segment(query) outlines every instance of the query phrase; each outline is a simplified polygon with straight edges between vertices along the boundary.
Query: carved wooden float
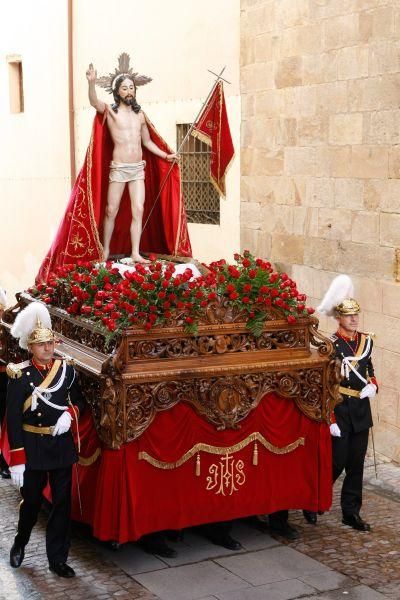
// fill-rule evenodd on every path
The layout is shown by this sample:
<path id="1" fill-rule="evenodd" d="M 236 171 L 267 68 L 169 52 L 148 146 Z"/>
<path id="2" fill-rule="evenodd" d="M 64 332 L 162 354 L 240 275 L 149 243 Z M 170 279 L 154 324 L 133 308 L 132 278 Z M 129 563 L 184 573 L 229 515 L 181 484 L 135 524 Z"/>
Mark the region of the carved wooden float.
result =
<path id="1" fill-rule="evenodd" d="M 304 317 L 291 325 L 276 312 L 271 313 L 260 337 L 254 337 L 239 314 L 233 314 L 232 309 L 220 299 L 210 305 L 196 335 L 186 334 L 181 326 L 154 328 L 150 332 L 137 328 L 128 329 L 108 348 L 106 338 L 88 319 L 71 316 L 61 309 L 49 306 L 54 330 L 58 333 L 60 340 L 56 352 L 72 359 L 80 375 L 81 383 L 88 402 L 91 406 L 98 435 L 107 448 L 118 448 L 123 444 L 138 438 L 153 420 L 157 412 L 167 410 L 179 402 L 189 403 L 197 413 L 220 430 L 228 428 L 238 429 L 242 420 L 257 406 L 265 394 L 272 392 L 293 400 L 299 409 L 312 420 L 330 422 L 330 414 L 338 398 L 339 374 L 331 342 L 318 331 L 318 320 L 314 317 Z M 28 293 L 18 294 L 18 304 L 4 313 L 0 336 L 0 359 L 4 362 L 16 362 L 28 358 L 8 332 L 17 312 L 33 299 Z"/>

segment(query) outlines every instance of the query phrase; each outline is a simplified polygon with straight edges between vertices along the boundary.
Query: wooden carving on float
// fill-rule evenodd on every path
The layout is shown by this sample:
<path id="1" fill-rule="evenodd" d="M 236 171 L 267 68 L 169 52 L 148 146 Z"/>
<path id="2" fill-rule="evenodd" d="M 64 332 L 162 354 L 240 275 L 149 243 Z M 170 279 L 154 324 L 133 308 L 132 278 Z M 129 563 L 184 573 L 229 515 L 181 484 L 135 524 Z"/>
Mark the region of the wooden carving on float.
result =
<path id="1" fill-rule="evenodd" d="M 58 354 L 72 357 L 78 371 L 83 391 L 92 409 L 98 435 L 107 448 L 119 448 L 122 444 L 138 438 L 151 423 L 159 411 L 168 410 L 179 402 L 184 402 L 192 406 L 195 411 L 219 430 L 240 428 L 241 422 L 258 405 L 265 394 L 274 392 L 293 401 L 308 418 L 329 423 L 331 413 L 339 397 L 339 368 L 334 356 L 332 343 L 318 331 L 318 320 L 314 317 L 304 317 L 291 326 L 275 311 L 270 311 L 261 336 L 255 337 L 246 327 L 243 315 L 238 309 L 233 308 L 222 299 L 211 303 L 206 311 L 206 317 L 200 322 L 197 335 L 186 334 L 176 318 L 165 327 L 154 328 L 150 333 L 138 328 L 127 329 L 108 349 L 105 336 L 89 320 L 69 315 L 62 309 L 49 306 L 54 329 L 59 335 Z M 0 358 L 15 362 L 26 358 L 7 332 L 18 310 L 33 299 L 27 294 L 20 294 L 18 305 L 8 311 L 4 319 L 8 323 L 0 339 Z"/>

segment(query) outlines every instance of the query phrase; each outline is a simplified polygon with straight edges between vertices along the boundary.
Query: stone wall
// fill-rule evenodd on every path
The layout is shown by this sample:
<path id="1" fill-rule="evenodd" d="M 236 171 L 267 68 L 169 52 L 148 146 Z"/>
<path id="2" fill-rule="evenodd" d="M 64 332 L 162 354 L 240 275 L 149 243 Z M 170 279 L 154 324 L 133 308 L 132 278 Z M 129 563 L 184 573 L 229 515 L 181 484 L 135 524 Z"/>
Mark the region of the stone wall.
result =
<path id="1" fill-rule="evenodd" d="M 400 244 L 400 3 L 395 0 L 241 0 L 241 81 L 242 107 L 241 156 L 242 163 L 241 196 L 241 246 L 268 257 L 290 272 L 309 296 L 311 304 L 316 304 L 335 275 L 342 272 L 352 275 L 362 308 L 361 329 L 375 333 L 375 365 L 381 388 L 375 404 L 375 443 L 379 451 L 400 461 L 400 407 L 398 374 L 400 370 L 400 273 L 397 250 Z M 323 319 L 321 325 L 328 332 L 335 328 L 334 322 Z"/>

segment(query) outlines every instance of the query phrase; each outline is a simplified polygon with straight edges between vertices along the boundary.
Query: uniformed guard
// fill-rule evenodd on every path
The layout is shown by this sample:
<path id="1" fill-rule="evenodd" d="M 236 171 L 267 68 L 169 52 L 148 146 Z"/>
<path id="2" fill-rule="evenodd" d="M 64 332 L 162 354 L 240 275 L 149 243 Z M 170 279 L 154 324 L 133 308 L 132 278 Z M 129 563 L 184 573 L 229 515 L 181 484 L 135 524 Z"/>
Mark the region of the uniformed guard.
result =
<path id="1" fill-rule="evenodd" d="M 3 424 L 3 421 L 5 416 L 6 402 L 7 379 L 6 370 L 6 365 L 0 362 L 0 435 Z M 10 479 L 10 473 L 8 465 L 0 449 L 0 477 L 4 479 Z M 7 306 L 7 297 L 6 293 L 4 289 L 0 287 L 0 320 L 2 319 L 3 313 Z M 1 440 L 1 434 L 0 437 Z"/>
<path id="2" fill-rule="evenodd" d="M 361 518 L 360 511 L 362 504 L 362 491 L 364 464 L 368 443 L 369 430 L 373 425 L 370 402 L 376 395 L 378 386 L 375 376 L 371 357 L 373 345 L 372 334 L 358 332 L 360 305 L 353 297 L 354 291 L 351 279 L 346 275 L 339 275 L 332 282 L 321 304 L 317 309 L 322 314 L 334 317 L 338 323 L 336 334 L 331 337 L 337 356 L 341 362 L 341 381 L 339 390 L 342 396 L 342 402 L 335 407 L 330 428 L 333 446 L 333 482 L 346 470 L 341 493 L 342 523 L 360 531 L 369 531 L 371 526 Z"/>
<path id="3" fill-rule="evenodd" d="M 29 540 L 32 529 L 36 522 L 42 499 L 42 493 L 49 480 L 51 490 L 52 506 L 46 529 L 46 549 L 50 570 L 62 577 L 73 577 L 76 572 L 66 563 L 70 544 L 70 525 L 72 466 L 78 459 L 71 431 L 71 423 L 77 421 L 83 402 L 75 377 L 75 369 L 64 360 L 54 359 L 54 349 L 55 339 L 48 310 L 42 303 L 33 302 L 19 313 L 10 333 L 19 340 L 19 345 L 31 353 L 31 359 L 18 364 L 8 364 L 7 371 L 9 378 L 7 394 L 7 427 L 11 453 L 10 467 L 12 482 L 20 488 L 23 498 L 20 507 L 17 533 L 10 554 L 10 565 L 16 569 L 23 561 L 25 547 Z"/>

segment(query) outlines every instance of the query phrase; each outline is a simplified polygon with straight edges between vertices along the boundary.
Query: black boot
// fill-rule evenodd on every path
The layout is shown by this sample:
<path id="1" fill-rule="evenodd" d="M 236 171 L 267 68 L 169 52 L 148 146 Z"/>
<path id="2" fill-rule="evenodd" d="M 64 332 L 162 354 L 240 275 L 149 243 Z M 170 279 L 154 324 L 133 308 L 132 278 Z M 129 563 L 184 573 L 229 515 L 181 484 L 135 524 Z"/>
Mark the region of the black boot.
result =
<path id="1" fill-rule="evenodd" d="M 275 513 L 271 513 L 269 516 L 269 528 L 271 532 L 276 534 L 290 541 L 298 539 L 300 535 L 298 531 L 288 523 L 288 511 L 278 511 Z"/>
<path id="2" fill-rule="evenodd" d="M 343 515 L 342 523 L 351 527 L 356 530 L 366 532 L 371 530 L 371 526 L 367 523 L 357 514 L 352 514 L 354 515 Z"/>
<path id="3" fill-rule="evenodd" d="M 232 527 L 230 520 L 226 522 L 218 522 L 210 524 L 203 526 L 203 532 L 206 537 L 214 544 L 225 548 L 229 550 L 236 551 L 242 549 L 241 543 L 233 538 L 230 534 Z"/>
<path id="4" fill-rule="evenodd" d="M 49 564 L 49 566 L 50 571 L 51 571 L 60 577 L 66 578 L 70 578 L 75 577 L 75 572 L 68 564 L 64 563 L 54 563 Z"/>
<path id="5" fill-rule="evenodd" d="M 306 522 L 310 524 L 315 525 L 317 524 L 317 513 L 313 511 L 311 511 L 303 510 L 303 515 Z"/>
<path id="6" fill-rule="evenodd" d="M 164 535 L 159 532 L 155 532 L 157 533 L 148 534 L 142 537 L 140 541 L 141 546 L 145 552 L 167 558 L 173 558 L 177 556 L 177 552 L 173 549 L 167 545 Z"/>
<path id="7" fill-rule="evenodd" d="M 11 567 L 16 568 L 20 567 L 23 561 L 24 557 L 24 546 L 15 541 L 10 551 L 10 563 Z"/>

